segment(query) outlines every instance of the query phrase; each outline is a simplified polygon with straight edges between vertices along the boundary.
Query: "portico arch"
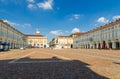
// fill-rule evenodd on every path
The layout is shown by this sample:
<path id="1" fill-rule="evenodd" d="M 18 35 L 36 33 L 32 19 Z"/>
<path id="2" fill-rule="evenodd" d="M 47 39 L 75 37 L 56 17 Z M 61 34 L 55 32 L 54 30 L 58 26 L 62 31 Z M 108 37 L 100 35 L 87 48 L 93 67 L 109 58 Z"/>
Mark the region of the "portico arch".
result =
<path id="1" fill-rule="evenodd" d="M 115 42 L 116 45 L 116 49 L 119 49 L 120 48 L 120 44 L 118 39 L 117 38 Z"/>
<path id="2" fill-rule="evenodd" d="M 90 44 L 88 44 L 88 50 L 90 48 Z"/>
<path id="3" fill-rule="evenodd" d="M 101 45 L 102 44 L 98 43 L 98 49 L 101 49 Z"/>
<path id="4" fill-rule="evenodd" d="M 97 45 L 94 41 L 94 47 L 96 50 L 97 46 Z"/>
<path id="5" fill-rule="evenodd" d="M 111 40 L 108 41 L 109 47 L 111 50 L 112 48 L 112 44 Z"/>
<path id="6" fill-rule="evenodd" d="M 105 49 L 106 47 L 106 42 L 104 40 L 102 44 L 102 49 Z"/>

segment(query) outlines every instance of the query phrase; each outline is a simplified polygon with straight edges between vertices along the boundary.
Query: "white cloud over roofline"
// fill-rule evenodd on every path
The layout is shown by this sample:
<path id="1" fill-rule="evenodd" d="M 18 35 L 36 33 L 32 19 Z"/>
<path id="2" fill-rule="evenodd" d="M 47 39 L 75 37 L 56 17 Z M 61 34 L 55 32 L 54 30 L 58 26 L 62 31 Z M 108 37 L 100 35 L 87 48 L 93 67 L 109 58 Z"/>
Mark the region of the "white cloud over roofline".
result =
<path id="1" fill-rule="evenodd" d="M 58 35 L 62 35 L 64 33 L 60 30 L 54 30 L 49 32 L 51 33 L 49 34 Z"/>
<path id="2" fill-rule="evenodd" d="M 98 18 L 97 22 L 100 23 L 108 23 L 110 21 L 104 17 L 99 17 L 101 18 Z"/>
<path id="3" fill-rule="evenodd" d="M 7 20 L 2 20 L 5 22 L 9 24 L 14 27 L 17 27 L 18 26 L 22 28 L 31 27 L 32 25 L 28 23 L 21 24 Z"/>
<path id="4" fill-rule="evenodd" d="M 117 16 L 113 16 L 112 19 L 115 20 L 120 19 L 120 15 L 115 15 Z"/>
<path id="5" fill-rule="evenodd" d="M 72 33 L 80 32 L 80 29 L 75 27 L 75 28 L 72 29 Z"/>

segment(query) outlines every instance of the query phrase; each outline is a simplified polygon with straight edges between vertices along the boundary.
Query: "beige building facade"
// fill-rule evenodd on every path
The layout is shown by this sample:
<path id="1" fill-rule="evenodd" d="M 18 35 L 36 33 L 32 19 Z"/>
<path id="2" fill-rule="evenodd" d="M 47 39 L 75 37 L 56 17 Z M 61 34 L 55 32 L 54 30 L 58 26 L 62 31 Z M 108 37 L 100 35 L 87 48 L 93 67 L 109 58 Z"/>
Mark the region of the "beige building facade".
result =
<path id="1" fill-rule="evenodd" d="M 57 37 L 52 39 L 51 43 L 50 41 L 50 46 L 56 48 L 72 48 L 73 44 L 73 37 L 69 36 L 59 36 Z"/>
<path id="2" fill-rule="evenodd" d="M 78 37 L 74 39 L 73 46 L 73 48 L 87 48 L 102 49 L 120 49 L 120 19 L 119 19 L 114 22 L 112 22 L 100 27 L 84 33 L 85 34 L 82 34 Z"/>
<path id="3" fill-rule="evenodd" d="M 76 38 L 84 34 L 83 32 L 76 32 L 70 35 L 74 38 Z"/>
<path id="4" fill-rule="evenodd" d="M 4 47 L 5 50 L 9 48 L 9 49 L 16 48 L 20 48 L 22 45 L 23 47 L 27 45 L 27 39 L 25 35 L 16 29 L 14 28 L 10 25 L 2 20 L 0 20 L 0 48 L 2 51 Z"/>
<path id="5" fill-rule="evenodd" d="M 37 30 L 35 35 L 26 35 L 27 39 L 27 42 L 30 47 L 37 48 L 47 48 L 48 46 L 47 41 L 47 37 L 45 37 L 42 35 L 39 34 L 41 33 Z"/>

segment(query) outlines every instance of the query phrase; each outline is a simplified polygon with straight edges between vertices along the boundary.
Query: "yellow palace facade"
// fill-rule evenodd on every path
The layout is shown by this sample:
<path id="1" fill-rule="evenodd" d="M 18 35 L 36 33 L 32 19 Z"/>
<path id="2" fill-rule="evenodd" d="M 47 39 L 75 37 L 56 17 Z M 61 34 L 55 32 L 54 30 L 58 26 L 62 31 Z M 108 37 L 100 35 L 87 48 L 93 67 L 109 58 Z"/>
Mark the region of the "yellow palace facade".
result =
<path id="1" fill-rule="evenodd" d="M 32 35 L 26 35 L 27 39 L 27 42 L 30 47 L 37 48 L 47 48 L 48 46 L 47 41 L 47 37 L 46 37 L 42 35 L 40 35 L 40 30 L 39 32 L 37 29 L 36 34 Z"/>

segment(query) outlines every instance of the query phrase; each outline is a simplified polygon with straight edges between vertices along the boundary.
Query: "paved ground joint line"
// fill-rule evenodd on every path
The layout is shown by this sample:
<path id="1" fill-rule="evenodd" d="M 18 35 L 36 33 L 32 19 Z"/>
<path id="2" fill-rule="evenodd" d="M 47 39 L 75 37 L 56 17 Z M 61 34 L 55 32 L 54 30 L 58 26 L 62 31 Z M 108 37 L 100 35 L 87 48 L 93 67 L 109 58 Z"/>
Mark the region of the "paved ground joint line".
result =
<path id="1" fill-rule="evenodd" d="M 32 52 L 32 53 L 27 54 L 23 56 L 13 60 L 7 63 L 13 63 L 21 59 L 22 58 L 26 57 L 36 52 Z"/>

